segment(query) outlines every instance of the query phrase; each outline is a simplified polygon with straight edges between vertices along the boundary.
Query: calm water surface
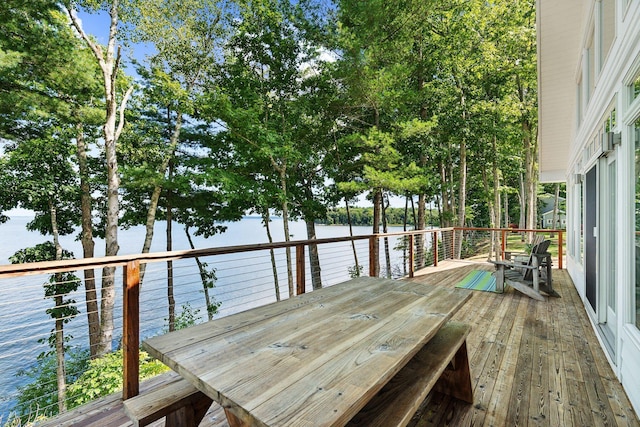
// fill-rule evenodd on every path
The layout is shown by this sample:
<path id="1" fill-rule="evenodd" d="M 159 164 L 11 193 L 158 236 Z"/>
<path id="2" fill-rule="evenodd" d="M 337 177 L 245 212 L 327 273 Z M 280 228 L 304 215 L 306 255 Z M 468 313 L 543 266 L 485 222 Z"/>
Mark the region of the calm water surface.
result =
<path id="1" fill-rule="evenodd" d="M 47 348 L 37 340 L 49 336 L 53 324 L 45 311 L 52 303 L 43 298 L 42 282 L 47 279 L 42 276 L 0 280 L 0 426 L 14 405 L 18 386 L 24 384 L 25 378 L 14 376 L 18 370 L 33 365 L 38 354 Z M 216 258 L 218 278 L 213 294 L 221 304 L 220 315 L 226 315 L 247 308 L 249 303 L 255 305 L 275 301 L 269 252 L 261 251 L 241 258 L 237 255 L 229 255 L 226 259 Z M 166 265 L 158 263 L 148 266 L 144 282 L 141 309 L 141 335 L 148 336 L 160 333 L 166 325 L 165 316 L 158 313 L 159 307 L 166 312 Z M 227 232 L 207 239 L 193 235 L 195 247 L 200 248 L 230 246 L 268 242 L 266 232 L 259 217 L 245 217 L 241 222 L 227 224 Z M 0 264 L 8 264 L 10 256 L 20 249 L 52 239 L 34 232 L 26 231 L 25 225 L 31 219 L 27 217 L 13 217 L 8 223 L 0 225 Z M 201 289 L 193 259 L 174 262 L 177 307 L 187 302 L 193 305 L 194 294 L 201 302 Z M 82 313 L 65 327 L 65 333 L 74 337 L 71 345 L 82 346 L 86 341 L 86 319 L 82 292 L 72 295 Z M 120 254 L 140 253 L 144 237 L 144 226 L 119 231 Z M 347 226 L 316 226 L 317 238 L 337 237 L 350 235 Z M 165 222 L 156 223 L 152 252 L 166 251 Z M 173 234 L 173 250 L 191 249 L 182 227 L 176 223 Z M 63 247 L 80 257 L 83 249 L 75 236 L 64 236 L 60 239 Z M 294 240 L 306 239 L 306 228 L 304 222 L 291 222 L 290 231 Z M 270 226 L 274 241 L 284 241 L 282 221 L 275 218 Z M 286 298 L 286 272 L 283 261 L 278 271 L 281 291 Z M 121 329 L 121 298 L 119 294 L 116 309 L 116 335 Z M 329 280 L 334 282 L 349 279 L 346 267 L 341 269 Z M 96 256 L 104 255 L 104 242 L 96 238 Z M 354 227 L 354 234 L 370 234 L 371 227 Z M 401 263 L 402 254 L 397 251 L 393 253 L 393 264 Z M 338 256 L 344 258 L 351 257 L 344 246 Z M 332 254 L 330 247 L 325 255 L 328 259 Z M 401 227 L 394 227 L 389 231 L 400 231 Z M 320 249 L 321 261 L 324 255 L 322 245 Z M 353 262 L 349 260 L 343 260 L 346 265 Z M 206 312 L 202 303 L 201 314 Z M 239 283 L 252 284 L 239 287 Z M 277 256 L 284 257 L 284 250 Z M 392 249 L 397 242 L 391 241 Z M 358 245 L 367 245 L 366 240 Z M 312 281 L 307 278 L 308 287 Z"/>

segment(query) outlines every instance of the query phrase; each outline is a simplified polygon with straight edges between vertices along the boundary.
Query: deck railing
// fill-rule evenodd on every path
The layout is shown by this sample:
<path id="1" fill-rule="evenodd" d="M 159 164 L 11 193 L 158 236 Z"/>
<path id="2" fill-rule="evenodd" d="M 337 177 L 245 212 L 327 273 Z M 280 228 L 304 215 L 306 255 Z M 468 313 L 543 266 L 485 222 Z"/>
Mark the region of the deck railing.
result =
<path id="1" fill-rule="evenodd" d="M 5 376 L 0 379 L 0 393 L 15 398 L 18 385 L 24 384 L 24 380 L 10 384 L 16 369 L 37 363 L 35 355 L 46 348 L 46 343 L 37 345 L 34 341 L 45 338 L 56 322 L 44 312 L 51 307 L 51 301 L 42 298 L 43 277 L 55 273 L 102 269 L 106 267 L 122 268 L 122 274 L 116 278 L 118 295 L 114 320 L 114 342 L 119 342 L 123 351 L 123 398 L 136 396 L 139 385 L 139 346 L 142 339 L 162 332 L 161 321 L 168 311 L 171 298 L 175 307 L 188 307 L 192 314 L 201 310 L 207 318 L 207 308 L 202 302 L 203 287 L 198 283 L 203 277 L 201 267 L 208 262 L 215 266 L 216 289 L 208 289 L 223 302 L 217 315 L 222 316 L 289 297 L 289 274 L 292 278 L 294 295 L 313 290 L 313 286 L 330 286 L 358 275 L 397 277 L 412 276 L 421 268 L 438 264 L 439 260 L 455 258 L 458 252 L 488 258 L 481 250 L 492 240 L 495 254 L 496 239 L 500 239 L 499 256 L 521 242 L 514 242 L 513 229 L 444 228 L 381 234 L 189 250 L 0 266 L 0 321 L 4 320 L 0 330 L 0 370 Z M 87 349 L 89 340 L 86 326 L 75 320 L 68 327 L 75 325 L 71 345 Z M 71 295 L 60 295 L 70 300 L 75 300 L 79 306 L 87 301 L 87 295 L 80 289 Z M 558 246 L 558 266 L 562 268 L 562 231 L 553 230 Z M 309 261 L 309 252 L 318 253 L 319 265 Z M 8 418 L 7 408 L 0 407 L 0 423 Z M 550 233 L 550 230 L 521 230 L 527 232 Z M 169 286 L 175 294 L 165 301 Z M 50 387 L 55 393 L 55 377 Z M 184 262 L 196 259 L 197 265 Z M 50 408 L 38 408 L 45 414 Z M 144 280 L 141 274 L 143 264 L 145 268 Z M 292 268 L 286 268 L 288 258 Z M 166 269 L 158 263 L 167 263 Z"/>
<path id="2" fill-rule="evenodd" d="M 486 248 L 489 250 L 484 250 L 476 248 L 472 248 L 473 257 L 478 258 L 485 256 L 489 259 L 503 259 L 507 258 L 507 254 L 514 251 L 529 252 L 530 248 L 530 242 L 533 241 L 533 236 L 537 236 L 543 239 L 552 241 L 549 249 L 558 269 L 563 269 L 564 263 L 564 236 L 565 230 L 558 229 L 496 228 L 479 228 L 469 227 L 461 228 L 455 227 L 456 231 L 462 231 L 466 242 L 472 241 L 479 241 L 483 243 L 494 243 L 494 248 Z M 481 235 L 478 237 L 471 237 L 476 233 Z"/>

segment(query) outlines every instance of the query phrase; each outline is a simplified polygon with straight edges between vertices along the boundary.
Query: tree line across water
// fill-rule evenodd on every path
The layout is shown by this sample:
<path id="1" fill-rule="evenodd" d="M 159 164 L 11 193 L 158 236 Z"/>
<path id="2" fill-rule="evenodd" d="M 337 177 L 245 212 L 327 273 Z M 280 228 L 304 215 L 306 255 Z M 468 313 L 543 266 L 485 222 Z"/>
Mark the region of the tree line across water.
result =
<path id="1" fill-rule="evenodd" d="M 374 213 L 373 208 L 357 207 L 350 207 L 349 209 L 345 208 L 334 208 L 327 210 L 325 218 L 316 220 L 316 224 L 329 225 L 373 226 Z M 389 226 L 408 226 L 413 227 L 417 221 L 415 210 L 406 210 L 403 208 L 386 208 L 384 214 L 384 219 Z M 426 225 L 435 227 L 439 227 L 438 212 L 428 209 L 426 214 L 427 218 Z"/>
<path id="2" fill-rule="evenodd" d="M 118 229 L 141 224 L 148 230 L 139 252 L 149 252 L 156 219 L 166 219 L 169 251 L 172 232 L 208 236 L 225 231 L 220 222 L 239 220 L 247 211 L 261 216 L 269 237 L 270 215 L 282 215 L 285 239 L 289 239 L 289 220 L 305 220 L 309 237 L 315 236 L 314 223 L 334 216 L 326 210 L 347 205 L 367 194 L 373 206 L 370 221 L 374 234 L 401 220 L 394 210 L 385 208 L 393 195 L 416 200 L 410 219 L 415 228 L 474 225 L 501 226 L 513 221 L 533 229 L 536 217 L 537 102 L 535 1 L 423 0 L 365 2 L 358 0 L 185 0 L 178 2 L 150 0 L 4 0 L 0 5 L 0 222 L 13 207 L 36 212 L 28 228 L 41 232 L 52 244 L 17 253 L 15 260 L 62 259 L 67 255 L 58 238 L 81 227 L 82 257 L 93 257 L 95 236 L 104 238 L 106 256 L 118 254 Z M 87 270 L 72 283 L 84 287 L 87 297 L 89 359 L 98 360 L 114 351 L 115 270 L 108 268 L 98 272 Z M 47 415 L 67 410 L 64 326 L 73 316 L 52 308 L 56 326 L 50 342 L 56 360 L 56 393 L 43 411 Z M 209 319 L 215 314 L 214 273 L 198 261 Z M 175 329 L 177 314 L 168 285 L 169 330 Z M 85 26 L 83 18 L 102 17 L 105 26 L 99 30 Z M 294 295 L 291 254 L 287 252 L 287 286 Z M 50 291 L 64 304 L 68 287 L 55 288 L 55 277 Z M 316 251 L 310 249 L 310 269 L 320 268 Z M 314 289 L 322 286 L 318 274 L 312 274 Z M 28 415 L 28 404 L 18 412 Z"/>

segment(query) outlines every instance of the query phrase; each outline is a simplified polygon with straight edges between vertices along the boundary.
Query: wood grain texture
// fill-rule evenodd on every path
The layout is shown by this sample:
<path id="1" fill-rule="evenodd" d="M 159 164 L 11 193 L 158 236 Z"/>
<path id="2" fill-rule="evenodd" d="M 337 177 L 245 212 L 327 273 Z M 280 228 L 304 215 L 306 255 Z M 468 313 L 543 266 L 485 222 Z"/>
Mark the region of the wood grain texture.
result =
<path id="1" fill-rule="evenodd" d="M 473 403 L 473 390 L 471 382 L 469 363 L 466 343 L 464 341 L 450 362 L 449 367 L 443 372 L 435 386 L 434 390 L 453 397 L 459 400 L 469 403 Z"/>
<path id="2" fill-rule="evenodd" d="M 140 270 L 140 264 L 138 260 L 127 263 L 123 270 L 124 276 L 123 307 L 125 307 L 123 319 L 123 337 L 122 341 L 123 353 L 123 399 L 127 399 L 135 396 L 139 393 L 139 334 L 140 329 L 139 318 Z"/>
<path id="3" fill-rule="evenodd" d="M 153 356 L 158 357 L 241 420 L 248 420 L 255 425 L 344 425 L 387 383 L 471 296 L 468 290 L 439 287 L 411 282 L 372 278 L 359 278 L 312 294 L 330 294 L 328 298 L 309 304 L 277 305 L 275 311 L 265 316 L 266 309 L 252 310 L 241 314 L 235 319 L 241 326 L 229 330 L 212 322 L 208 331 L 197 328 L 175 332 L 171 341 L 151 339 L 144 346 Z"/>
<path id="4" fill-rule="evenodd" d="M 566 271 L 553 270 L 554 288 L 562 298 L 549 298 L 544 302 L 535 301 L 508 287 L 502 295 L 475 291 L 472 300 L 458 311 L 452 319 L 469 322 L 474 330 L 467 339 L 474 390 L 474 405 L 469 407 L 445 395 L 434 393 L 428 396 L 418 414 L 409 426 L 497 426 L 501 425 L 550 426 L 640 426 L 638 418 L 609 365 L 595 335 L 583 305 Z M 426 274 L 413 279 L 453 287 L 473 269 L 493 270 L 493 265 L 482 263 L 470 265 L 460 262 L 458 268 Z M 498 307 L 494 305 L 496 296 L 501 299 Z M 486 306 L 488 310 L 482 311 L 478 306 Z"/>
<path id="5" fill-rule="evenodd" d="M 119 427 L 129 427 L 134 425 L 130 418 L 125 414 L 121 391 L 110 395 L 74 409 L 53 419 L 37 423 L 38 427 L 45 426 L 50 427 L 54 426 Z M 143 394 L 169 385 L 181 379 L 175 372 L 168 372 L 140 383 L 140 392 Z M 222 409 L 217 403 L 209 406 L 202 425 L 208 427 L 227 427 L 226 419 Z M 150 424 L 155 427 L 165 426 L 165 420 L 161 419 Z"/>
<path id="6" fill-rule="evenodd" d="M 470 376 L 465 343 L 470 327 L 464 323 L 454 322 L 448 322 L 411 360 L 399 373 L 395 375 L 373 399 L 349 422 L 348 426 L 405 426 L 410 420 L 431 389 L 442 381 L 442 387 L 449 390 L 453 396 L 464 389 L 464 398 L 472 401 Z M 454 360 L 458 354 L 464 353 L 455 369 L 447 370 L 450 361 Z M 461 378 L 454 378 L 454 375 L 447 375 L 448 371 L 459 373 Z"/>
<path id="7" fill-rule="evenodd" d="M 160 385 L 153 390 L 149 390 L 123 402 L 125 412 L 132 420 L 136 426 L 145 426 L 167 415 L 167 425 L 171 422 L 175 425 L 192 423 L 198 416 L 203 417 L 213 401 L 179 376 L 175 376 L 172 380 Z M 168 416 L 176 411 L 180 413 Z"/>

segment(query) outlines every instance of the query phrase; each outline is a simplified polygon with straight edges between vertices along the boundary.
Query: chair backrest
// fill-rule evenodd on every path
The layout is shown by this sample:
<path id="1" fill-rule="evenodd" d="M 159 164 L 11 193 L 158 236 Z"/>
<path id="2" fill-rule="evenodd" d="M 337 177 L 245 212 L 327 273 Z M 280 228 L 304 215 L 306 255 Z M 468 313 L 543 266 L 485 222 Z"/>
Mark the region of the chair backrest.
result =
<path id="1" fill-rule="evenodd" d="M 551 242 L 550 240 L 544 240 L 534 246 L 533 247 L 526 266 L 531 266 L 533 263 L 533 257 L 537 254 L 543 254 L 547 252 Z M 523 280 L 532 280 L 533 276 L 533 269 L 524 269 L 523 276 Z"/>
<path id="2" fill-rule="evenodd" d="M 534 247 L 544 241 L 544 235 L 542 234 L 535 234 L 531 242 L 532 252 Z"/>

